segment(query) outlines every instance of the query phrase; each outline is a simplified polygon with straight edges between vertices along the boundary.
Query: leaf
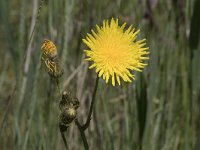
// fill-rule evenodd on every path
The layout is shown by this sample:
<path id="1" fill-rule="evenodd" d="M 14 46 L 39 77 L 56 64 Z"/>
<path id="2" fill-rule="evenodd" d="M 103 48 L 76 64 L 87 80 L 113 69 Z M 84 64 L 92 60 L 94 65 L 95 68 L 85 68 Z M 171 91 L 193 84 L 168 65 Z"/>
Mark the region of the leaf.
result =
<path id="1" fill-rule="evenodd" d="M 143 76 L 142 78 L 141 76 L 140 80 L 137 85 L 138 85 L 137 87 L 136 94 L 137 106 L 138 116 L 139 130 L 139 134 L 140 146 L 142 146 L 142 141 L 145 129 L 146 124 L 147 108 L 147 87 L 146 82 Z"/>
<path id="2" fill-rule="evenodd" d="M 189 39 L 189 43 L 190 49 L 197 49 L 199 41 L 200 31 L 200 0 L 196 0 L 194 5 L 194 9 L 191 21 L 190 32 Z"/>

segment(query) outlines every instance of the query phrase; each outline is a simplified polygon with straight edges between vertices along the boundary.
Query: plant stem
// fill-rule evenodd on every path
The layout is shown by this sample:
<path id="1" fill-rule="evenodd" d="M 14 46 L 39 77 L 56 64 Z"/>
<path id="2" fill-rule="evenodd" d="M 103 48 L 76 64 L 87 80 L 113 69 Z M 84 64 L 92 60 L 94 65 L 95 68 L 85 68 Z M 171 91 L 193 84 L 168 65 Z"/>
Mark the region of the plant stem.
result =
<path id="1" fill-rule="evenodd" d="M 65 137 L 64 132 L 62 132 L 61 127 L 59 124 L 60 130 L 60 132 L 65 146 L 66 150 L 70 150 L 69 149 L 66 138 Z M 62 96 L 59 84 L 59 81 L 56 77 L 55 80 L 58 90 L 60 96 L 62 97 Z"/>
<path id="2" fill-rule="evenodd" d="M 60 131 L 62 138 L 63 139 L 66 150 L 69 150 L 66 138 L 65 137 L 64 132 Z"/>
<path id="3" fill-rule="evenodd" d="M 80 124 L 76 118 L 75 123 L 77 126 L 80 132 L 81 136 L 82 139 L 84 144 L 85 150 L 89 150 L 89 146 L 86 138 L 84 130 Z"/>
<path id="4" fill-rule="evenodd" d="M 62 97 L 61 89 L 60 88 L 59 81 L 56 77 L 55 80 L 57 87 L 60 97 Z"/>
<path id="5" fill-rule="evenodd" d="M 90 107 L 88 116 L 86 122 L 82 127 L 83 130 L 86 130 L 89 126 L 90 122 L 93 109 L 96 95 L 98 85 L 99 79 L 98 75 L 97 75 L 94 89 L 92 97 L 92 99 Z"/>

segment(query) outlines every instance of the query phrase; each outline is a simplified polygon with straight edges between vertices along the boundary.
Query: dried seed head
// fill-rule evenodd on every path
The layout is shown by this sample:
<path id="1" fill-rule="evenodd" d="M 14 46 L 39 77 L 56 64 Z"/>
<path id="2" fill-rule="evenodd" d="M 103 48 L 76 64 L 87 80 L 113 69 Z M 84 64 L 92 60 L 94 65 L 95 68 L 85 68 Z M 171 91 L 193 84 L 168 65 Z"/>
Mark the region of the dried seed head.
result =
<path id="1" fill-rule="evenodd" d="M 47 39 L 45 39 L 41 47 L 42 52 L 48 56 L 53 57 L 57 56 L 57 49 L 54 43 L 51 41 Z"/>
<path id="2" fill-rule="evenodd" d="M 62 76 L 63 74 L 63 68 L 61 67 L 57 53 L 57 49 L 53 42 L 49 40 L 45 39 L 41 47 L 42 53 L 42 61 L 45 66 L 45 68 L 46 68 L 49 75 L 54 78 L 58 78 Z"/>

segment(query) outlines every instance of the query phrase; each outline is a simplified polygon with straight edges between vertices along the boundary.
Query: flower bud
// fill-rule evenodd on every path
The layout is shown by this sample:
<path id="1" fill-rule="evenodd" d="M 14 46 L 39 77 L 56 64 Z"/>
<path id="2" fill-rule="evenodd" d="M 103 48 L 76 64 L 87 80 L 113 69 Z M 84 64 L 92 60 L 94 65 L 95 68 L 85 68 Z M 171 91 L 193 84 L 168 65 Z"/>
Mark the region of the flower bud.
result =
<path id="1" fill-rule="evenodd" d="M 68 106 L 63 109 L 62 110 L 60 116 L 60 122 L 65 125 L 70 124 L 76 117 L 76 113 L 77 115 L 76 109 L 72 106 Z"/>

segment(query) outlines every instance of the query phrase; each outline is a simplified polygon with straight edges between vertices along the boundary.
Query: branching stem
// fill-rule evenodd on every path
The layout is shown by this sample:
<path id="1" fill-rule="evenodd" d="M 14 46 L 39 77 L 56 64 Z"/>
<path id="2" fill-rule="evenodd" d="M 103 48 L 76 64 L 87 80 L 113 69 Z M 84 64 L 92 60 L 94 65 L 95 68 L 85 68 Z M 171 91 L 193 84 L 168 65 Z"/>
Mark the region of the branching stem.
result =
<path id="1" fill-rule="evenodd" d="M 85 132 L 81 125 L 80 124 L 76 118 L 75 123 L 77 126 L 80 132 L 81 136 L 82 139 L 84 144 L 85 150 L 89 150 L 89 147 L 86 136 L 85 137 Z"/>
<path id="2" fill-rule="evenodd" d="M 66 150 L 70 150 L 69 149 L 66 138 L 65 137 L 64 132 L 60 131 L 62 138 L 63 139 Z"/>

